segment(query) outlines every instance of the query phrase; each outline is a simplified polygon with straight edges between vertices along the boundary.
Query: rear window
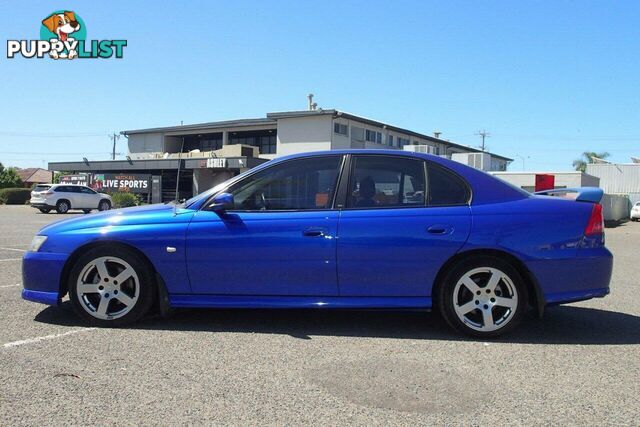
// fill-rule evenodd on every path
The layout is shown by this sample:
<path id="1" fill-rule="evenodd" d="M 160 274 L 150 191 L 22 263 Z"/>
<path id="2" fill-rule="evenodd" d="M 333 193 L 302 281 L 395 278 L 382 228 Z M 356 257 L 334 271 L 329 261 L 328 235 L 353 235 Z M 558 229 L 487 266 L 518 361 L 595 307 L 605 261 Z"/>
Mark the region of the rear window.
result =
<path id="1" fill-rule="evenodd" d="M 32 191 L 39 192 L 45 191 L 51 188 L 51 185 L 36 185 L 36 187 Z"/>

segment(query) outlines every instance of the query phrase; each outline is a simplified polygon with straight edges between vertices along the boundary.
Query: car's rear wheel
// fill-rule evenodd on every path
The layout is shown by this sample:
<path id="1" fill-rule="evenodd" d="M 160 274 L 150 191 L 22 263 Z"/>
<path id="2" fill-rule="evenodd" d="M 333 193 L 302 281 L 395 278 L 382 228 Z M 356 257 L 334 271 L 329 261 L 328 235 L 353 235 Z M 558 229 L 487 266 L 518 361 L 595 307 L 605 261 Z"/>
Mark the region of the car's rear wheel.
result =
<path id="1" fill-rule="evenodd" d="M 438 303 L 441 313 L 449 325 L 461 332 L 475 337 L 486 338 L 496 337 L 512 330 L 519 324 L 526 310 L 528 302 L 527 288 L 520 274 L 511 264 L 499 258 L 488 256 L 481 256 L 472 258 L 458 263 L 446 276 L 438 295 Z"/>
<path id="2" fill-rule="evenodd" d="M 111 203 L 107 200 L 101 200 L 99 204 L 98 209 L 99 211 L 103 211 L 110 210 L 111 208 Z"/>
<path id="3" fill-rule="evenodd" d="M 153 301 L 155 283 L 153 277 L 153 272 L 146 262 L 132 250 L 127 248 L 106 246 L 90 250 L 77 261 L 71 272 L 68 283 L 70 299 L 77 314 L 84 319 L 97 326 L 120 326 L 134 322 L 139 319 L 147 313 Z"/>
<path id="4" fill-rule="evenodd" d="M 46 208 L 39 208 L 39 211 L 44 214 L 48 214 L 50 211 L 50 209 Z"/>
<path id="5" fill-rule="evenodd" d="M 70 203 L 65 200 L 61 200 L 56 203 L 56 209 L 57 213 L 62 214 L 64 214 L 68 212 L 70 208 Z"/>

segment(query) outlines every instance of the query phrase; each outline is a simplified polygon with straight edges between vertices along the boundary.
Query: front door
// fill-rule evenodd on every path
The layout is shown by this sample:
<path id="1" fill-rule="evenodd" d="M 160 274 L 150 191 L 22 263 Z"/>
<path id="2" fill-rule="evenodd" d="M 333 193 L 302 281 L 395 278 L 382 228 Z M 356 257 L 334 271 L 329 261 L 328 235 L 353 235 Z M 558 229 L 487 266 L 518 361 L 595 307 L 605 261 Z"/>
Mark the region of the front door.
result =
<path id="1" fill-rule="evenodd" d="M 442 265 L 462 247 L 470 232 L 471 219 L 466 186 L 456 177 L 436 165 L 428 166 L 423 160 L 389 155 L 359 155 L 352 158 L 352 170 L 345 208 L 341 213 L 339 225 L 338 254 L 338 276 L 341 296 L 430 296 L 433 282 Z"/>
<path id="2" fill-rule="evenodd" d="M 197 294 L 323 296 L 338 295 L 336 264 L 336 244 L 338 213 L 333 207 L 335 192 L 343 157 L 336 155 L 283 162 L 248 176 L 225 191 L 234 195 L 234 207 L 221 215 L 205 209 L 195 214 L 187 233 L 187 262 L 192 291 Z"/>

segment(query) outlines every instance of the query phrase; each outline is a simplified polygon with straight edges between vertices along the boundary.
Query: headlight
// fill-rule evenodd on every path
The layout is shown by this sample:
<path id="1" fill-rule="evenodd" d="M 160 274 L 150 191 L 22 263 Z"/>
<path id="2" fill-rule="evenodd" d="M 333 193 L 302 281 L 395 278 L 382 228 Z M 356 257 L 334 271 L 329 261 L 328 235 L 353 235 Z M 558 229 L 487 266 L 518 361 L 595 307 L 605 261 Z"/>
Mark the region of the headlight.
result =
<path id="1" fill-rule="evenodd" d="M 44 236 L 36 235 L 32 240 L 30 245 L 28 249 L 28 251 L 33 252 L 37 252 L 47 239 L 47 236 Z"/>

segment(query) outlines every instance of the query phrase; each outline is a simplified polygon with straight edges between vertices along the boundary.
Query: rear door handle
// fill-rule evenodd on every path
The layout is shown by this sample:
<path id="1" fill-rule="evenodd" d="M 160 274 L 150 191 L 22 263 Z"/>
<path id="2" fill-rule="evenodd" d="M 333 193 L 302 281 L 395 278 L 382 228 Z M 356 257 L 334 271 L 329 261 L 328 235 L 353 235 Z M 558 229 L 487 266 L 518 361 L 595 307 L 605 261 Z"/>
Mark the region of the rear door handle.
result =
<path id="1" fill-rule="evenodd" d="M 305 229 L 302 234 L 306 237 L 322 237 L 326 234 L 326 229 L 317 227 L 313 227 L 311 228 Z"/>
<path id="2" fill-rule="evenodd" d="M 454 228 L 450 226 L 437 224 L 438 225 L 433 225 L 427 228 L 427 232 L 431 234 L 440 234 L 442 235 L 447 234 L 451 234 Z"/>

